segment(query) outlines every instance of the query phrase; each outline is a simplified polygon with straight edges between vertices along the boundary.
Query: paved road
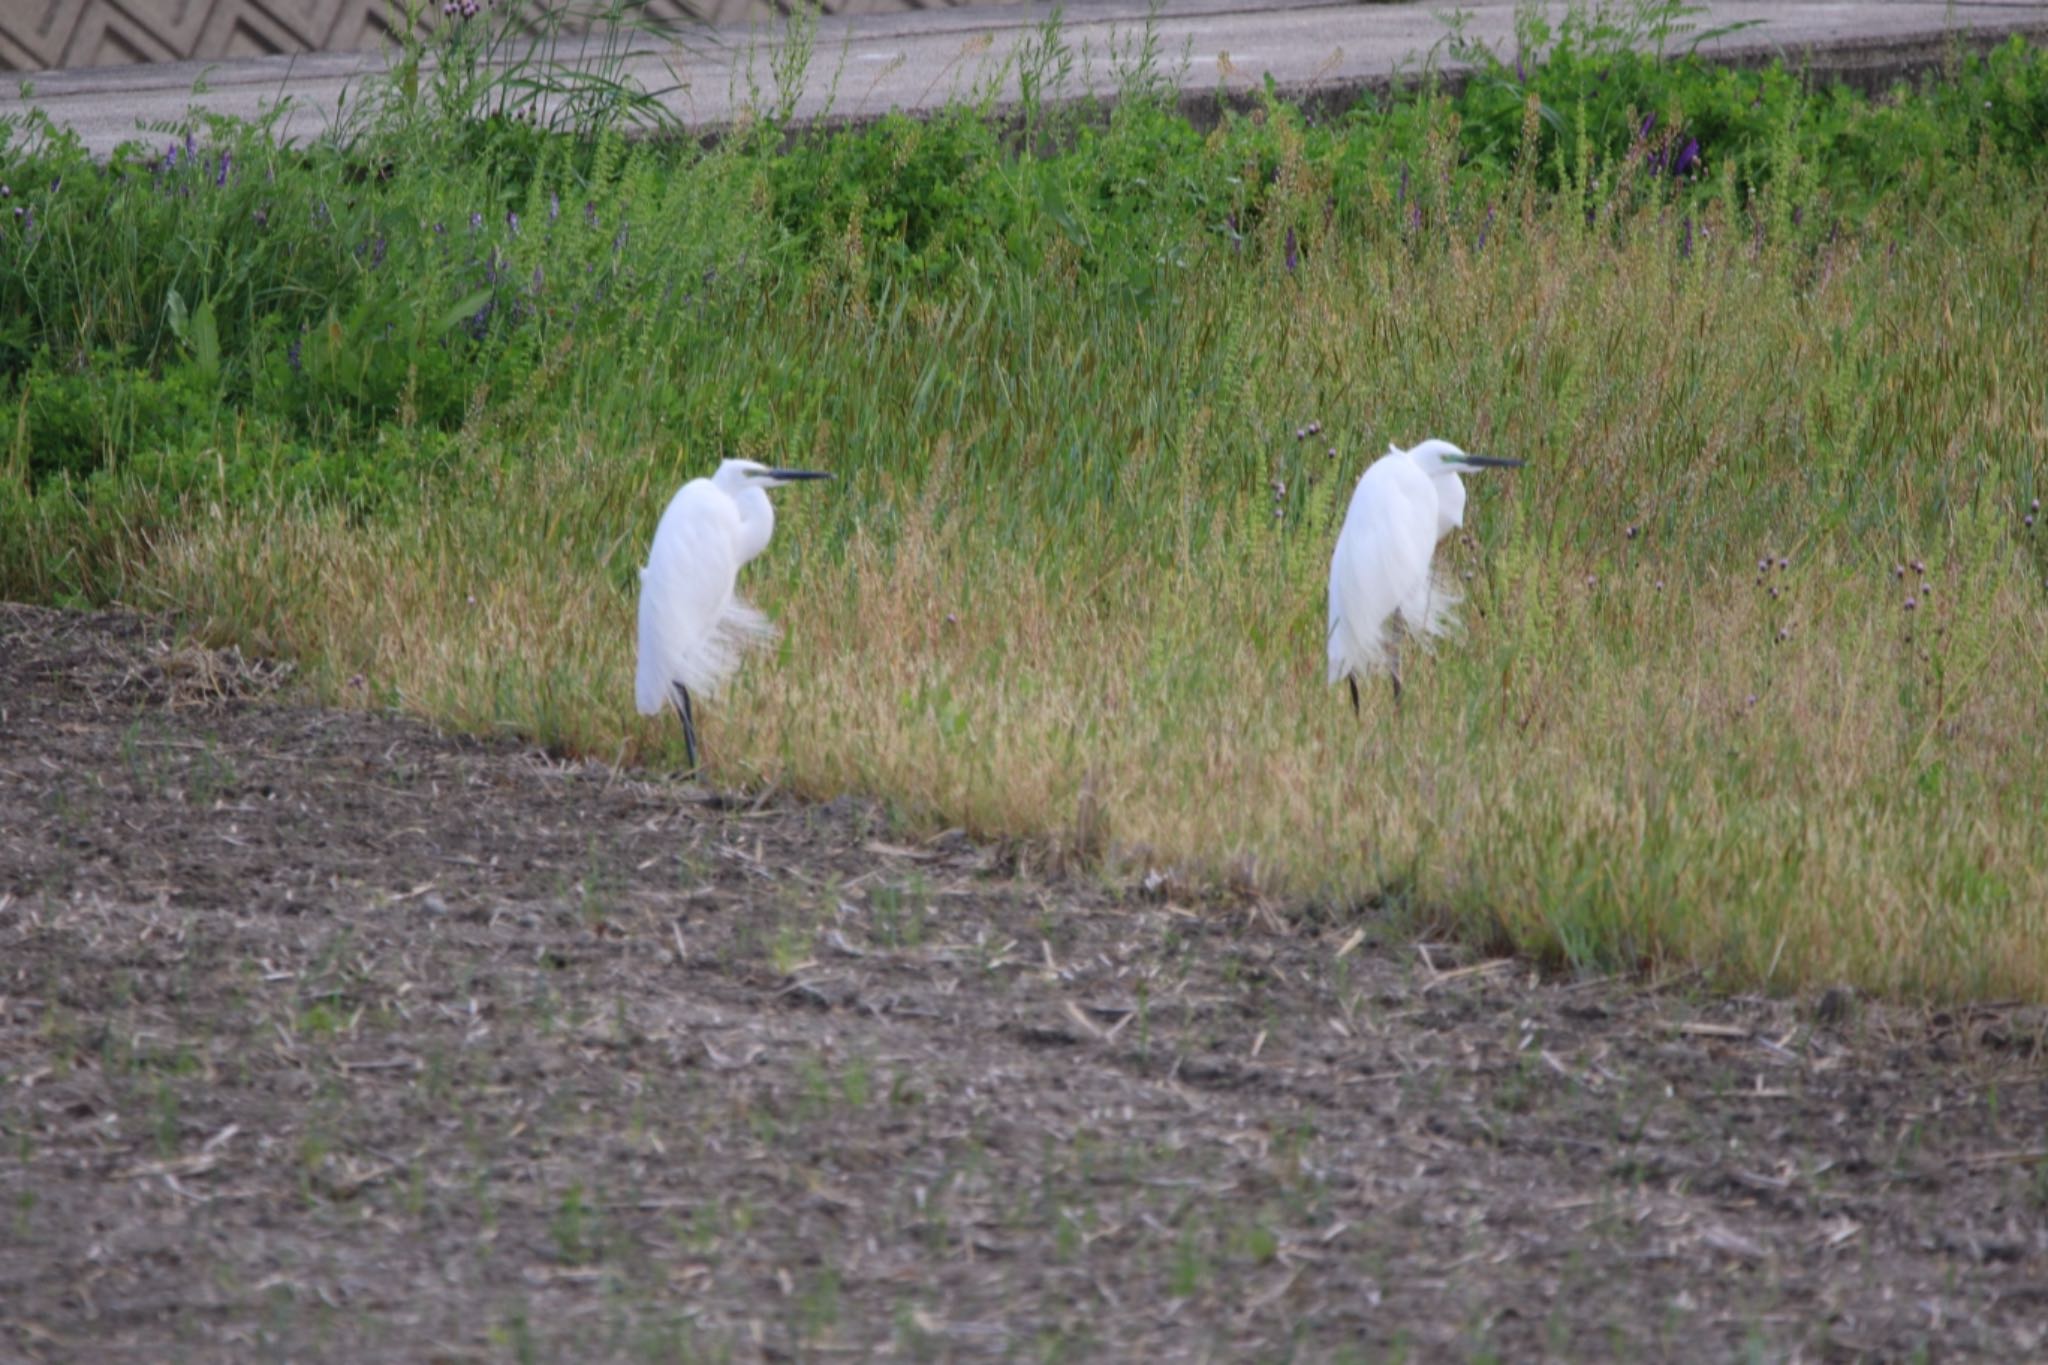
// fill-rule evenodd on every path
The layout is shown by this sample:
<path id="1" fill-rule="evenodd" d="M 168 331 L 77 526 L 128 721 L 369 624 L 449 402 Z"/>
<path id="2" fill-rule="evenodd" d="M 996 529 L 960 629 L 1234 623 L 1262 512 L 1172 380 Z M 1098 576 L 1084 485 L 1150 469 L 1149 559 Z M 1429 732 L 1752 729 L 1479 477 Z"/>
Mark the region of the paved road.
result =
<path id="1" fill-rule="evenodd" d="M 1156 27 L 1159 47 L 1189 109 L 1212 108 L 1218 91 L 1242 100 L 1271 76 L 1287 97 L 1344 102 L 1434 58 L 1443 67 L 1446 5 L 1430 0 L 1363 4 L 1345 0 L 1170 0 Z M 795 115 L 859 123 L 893 110 L 924 111 L 994 83 L 1000 102 L 1016 98 L 1015 58 L 1053 11 L 1048 3 L 946 9 L 821 21 Z M 332 119 L 344 92 L 385 66 L 382 56 L 352 54 L 115 68 L 42 74 L 25 97 L 15 89 L 0 95 L 0 118 L 33 104 L 78 132 L 99 155 L 193 109 L 248 115 L 288 97 L 287 137 L 315 136 Z M 1706 40 L 1701 49 L 1727 61 L 1753 61 L 1778 53 L 1850 79 L 1882 79 L 1933 63 L 1953 36 L 1982 47 L 2015 32 L 2048 43 L 2048 0 L 1860 0 L 1817 3 L 1711 0 L 1693 20 L 1694 32 L 1739 27 Z M 694 129 L 715 132 L 746 109 L 773 101 L 772 61 L 782 34 L 767 30 L 696 29 L 677 39 L 637 38 L 628 70 Z M 1080 0 L 1064 9 L 1060 33 L 1076 56 L 1068 88 L 1072 94 L 1112 95 L 1118 82 L 1111 53 L 1130 49 L 1147 15 L 1143 0 Z M 1462 0 L 1468 35 L 1511 51 L 1515 0 Z"/>

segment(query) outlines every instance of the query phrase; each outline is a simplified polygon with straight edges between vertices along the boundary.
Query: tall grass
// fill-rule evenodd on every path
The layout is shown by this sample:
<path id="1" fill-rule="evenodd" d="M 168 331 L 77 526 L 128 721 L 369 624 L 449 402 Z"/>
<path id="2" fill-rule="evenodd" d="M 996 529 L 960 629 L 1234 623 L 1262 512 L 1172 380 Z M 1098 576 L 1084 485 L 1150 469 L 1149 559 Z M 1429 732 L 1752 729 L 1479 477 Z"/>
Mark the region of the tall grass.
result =
<path id="1" fill-rule="evenodd" d="M 719 781 L 882 795 L 907 822 L 1008 835 L 1115 874 L 1170 869 L 1343 914 L 1364 905 L 1582 967 L 1699 966 L 1725 982 L 1781 988 L 1838 980 L 1901 996 L 2048 996 L 2048 755 L 2048 533 L 2026 522 L 2042 484 L 2048 349 L 2038 322 L 2047 218 L 2038 155 L 1903 100 L 1889 107 L 1930 133 L 1883 185 L 1843 179 L 1811 124 L 1885 115 L 1798 92 L 1759 140 L 1681 157 L 1686 69 L 1653 127 L 1633 108 L 1614 142 L 1588 120 L 1553 128 L 1533 77 L 1509 153 L 1471 145 L 1466 106 L 1421 98 L 1319 130 L 1277 105 L 1202 137 L 1141 101 L 1065 133 L 1073 151 L 1018 162 L 972 111 L 835 139 L 738 138 L 707 152 L 456 121 L 401 162 L 362 144 L 285 156 L 245 139 L 235 161 L 276 171 L 222 219 L 341 181 L 329 230 L 294 229 L 223 275 L 203 254 L 246 237 L 188 231 L 206 185 L 127 208 L 119 185 L 66 228 L 67 255 L 24 276 L 39 323 L 19 351 L 0 585 L 169 606 L 214 636 L 292 654 L 331 700 L 386 702 L 631 763 L 674 763 L 681 736 L 631 711 L 633 570 L 673 485 L 729 453 L 833 468 L 838 484 L 786 492 L 777 544 L 746 578 L 786 635 L 701 722 Z M 1437 434 L 1530 464 L 1475 480 L 1468 533 L 1443 547 L 1467 591 L 1465 636 L 1412 667 L 1404 708 L 1375 693 L 1361 721 L 1322 681 L 1323 572 L 1350 484 L 1384 444 Z M 198 386 L 187 416 L 136 399 L 130 424 L 42 428 L 66 387 Z M 1967 76 L 2007 94 L 1953 116 L 2048 121 L 2040 57 L 2017 48 Z M 159 242 L 172 232 L 198 260 L 152 266 L 104 224 Z M 107 362 L 74 363 L 91 328 Z"/>

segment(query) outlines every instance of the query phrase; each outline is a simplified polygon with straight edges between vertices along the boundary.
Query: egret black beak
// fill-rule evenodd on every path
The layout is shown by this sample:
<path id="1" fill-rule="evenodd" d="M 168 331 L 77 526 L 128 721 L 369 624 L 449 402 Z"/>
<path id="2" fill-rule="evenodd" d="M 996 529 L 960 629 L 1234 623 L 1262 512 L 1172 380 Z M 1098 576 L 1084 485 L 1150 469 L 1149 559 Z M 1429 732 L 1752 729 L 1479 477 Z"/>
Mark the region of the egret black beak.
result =
<path id="1" fill-rule="evenodd" d="M 1471 468 L 1519 468 L 1525 464 L 1521 458 L 1497 457 L 1469 454 L 1462 457 L 1460 463 Z"/>
<path id="2" fill-rule="evenodd" d="M 783 482 L 830 479 L 834 476 L 828 472 L 795 469 L 770 469 L 764 472 L 764 477 L 776 482 Z"/>

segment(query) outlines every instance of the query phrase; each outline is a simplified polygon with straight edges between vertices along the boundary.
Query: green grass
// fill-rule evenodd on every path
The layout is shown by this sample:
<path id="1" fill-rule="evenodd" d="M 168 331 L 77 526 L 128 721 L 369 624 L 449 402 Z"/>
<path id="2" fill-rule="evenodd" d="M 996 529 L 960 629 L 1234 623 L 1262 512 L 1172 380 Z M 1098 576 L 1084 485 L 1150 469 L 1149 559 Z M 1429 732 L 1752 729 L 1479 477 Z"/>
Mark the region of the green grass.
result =
<path id="1" fill-rule="evenodd" d="M 675 763 L 680 735 L 631 712 L 634 571 L 667 493 L 726 454 L 829 467 L 837 484 L 783 494 L 779 539 L 746 582 L 787 633 L 703 722 L 717 781 L 880 795 L 909 824 L 1027 837 L 1051 856 L 1122 875 L 1163 868 L 1342 915 L 1364 906 L 1587 969 L 1699 966 L 1724 983 L 1781 989 L 1840 980 L 1902 997 L 2046 994 L 2048 762 L 2027 739 L 2048 723 L 2048 532 L 2024 521 L 2043 489 L 2048 360 L 2040 326 L 2048 59 L 2018 43 L 1884 100 L 1628 53 L 1659 8 L 1543 34 L 1452 98 L 1418 91 L 1319 126 L 1275 103 L 1202 134 L 1168 113 L 1144 48 L 1106 115 L 1057 104 L 1058 29 L 1027 58 L 1047 95 L 1021 121 L 1043 156 L 973 107 L 828 138 L 761 120 L 715 147 L 621 136 L 616 108 L 567 133 L 534 130 L 486 83 L 378 105 L 348 139 L 284 152 L 247 127 L 125 154 L 104 174 L 49 129 L 13 127 L 0 162 L 36 215 L 0 288 L 0 394 L 14 418 L 0 465 L 0 592 L 169 607 L 213 637 L 292 656 L 330 701 L 388 703 L 625 762 Z M 1474 482 L 1469 534 L 1442 548 L 1468 591 L 1466 635 L 1414 669 L 1404 711 L 1375 694 L 1361 723 L 1322 681 L 1323 572 L 1349 486 L 1378 450 L 1434 434 L 1530 463 Z"/>

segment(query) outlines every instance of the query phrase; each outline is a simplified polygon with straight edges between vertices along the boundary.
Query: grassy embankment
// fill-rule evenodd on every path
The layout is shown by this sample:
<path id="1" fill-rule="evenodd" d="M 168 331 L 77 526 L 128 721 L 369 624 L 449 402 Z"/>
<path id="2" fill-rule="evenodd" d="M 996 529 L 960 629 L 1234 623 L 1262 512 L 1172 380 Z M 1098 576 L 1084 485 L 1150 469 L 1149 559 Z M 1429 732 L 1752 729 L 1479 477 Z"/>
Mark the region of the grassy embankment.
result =
<path id="1" fill-rule="evenodd" d="M 1171 116 L 1148 45 L 1124 52 L 1125 98 L 1102 120 L 1051 104 L 1073 56 L 1050 26 L 1006 58 L 1030 77 L 1029 135 L 1060 149 L 1026 159 L 972 98 L 935 120 L 812 136 L 777 119 L 800 63 L 785 63 L 756 123 L 714 148 L 620 136 L 645 104 L 600 87 L 552 132 L 514 118 L 522 90 L 452 50 L 435 79 L 368 92 L 344 135 L 286 152 L 260 128 L 216 125 L 130 149 L 105 170 L 34 124 L 0 139 L 9 210 L 0 287 L 0 594 L 170 608 L 211 637 L 284 653 L 329 701 L 386 703 L 632 763 L 675 762 L 679 735 L 631 711 L 634 571 L 668 492 L 727 453 L 826 467 L 838 483 L 785 493 L 778 542 L 744 584 L 786 632 L 704 719 L 715 781 L 879 794 L 912 823 L 1032 837 L 1117 872 L 1167 866 L 1338 909 L 1374 900 L 1491 942 L 1594 967 L 1698 964 L 1726 983 L 1779 988 L 1841 980 L 1902 996 L 2048 996 L 2048 528 L 2029 527 L 2048 442 L 2048 58 L 2016 45 L 1886 100 L 1628 53 L 1626 32 L 1582 19 L 1450 97 L 1417 91 L 1319 127 L 1277 104 L 1202 134 Z M 1376 690 L 1361 723 L 1322 679 L 1323 571 L 1350 484 L 1386 443 L 1435 435 L 1530 463 L 1474 482 L 1469 535 L 1445 547 L 1468 591 L 1465 636 L 1416 666 L 1401 714 Z"/>

